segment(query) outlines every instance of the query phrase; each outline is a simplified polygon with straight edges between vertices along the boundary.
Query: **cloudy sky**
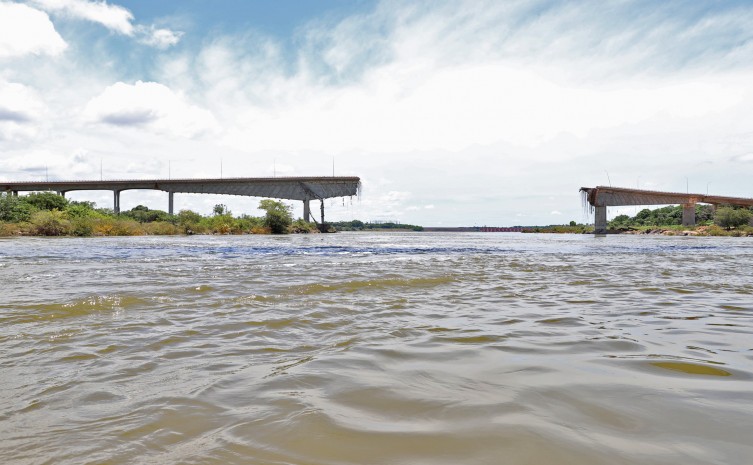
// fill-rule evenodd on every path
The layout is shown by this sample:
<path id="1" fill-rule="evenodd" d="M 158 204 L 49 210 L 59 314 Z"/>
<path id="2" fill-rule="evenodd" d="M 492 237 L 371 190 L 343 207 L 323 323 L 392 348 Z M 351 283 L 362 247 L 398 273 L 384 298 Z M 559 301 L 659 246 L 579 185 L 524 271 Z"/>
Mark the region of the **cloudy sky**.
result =
<path id="1" fill-rule="evenodd" d="M 262 0 L 178 1 L 0 0 L 0 180 L 171 178 L 333 174 L 361 176 L 364 188 L 362 198 L 326 201 L 329 219 L 395 220 L 426 225 L 531 225 L 585 220 L 578 191 L 581 186 L 608 185 L 753 197 L 753 3 L 744 1 L 490 1 Z M 226 203 L 234 213 L 256 213 L 257 198 L 176 195 L 176 209 L 191 208 L 207 215 L 216 203 Z M 130 190 L 121 196 L 124 209 L 141 203 L 166 210 L 166 193 Z M 70 193 L 71 197 L 111 206 L 110 193 Z"/>

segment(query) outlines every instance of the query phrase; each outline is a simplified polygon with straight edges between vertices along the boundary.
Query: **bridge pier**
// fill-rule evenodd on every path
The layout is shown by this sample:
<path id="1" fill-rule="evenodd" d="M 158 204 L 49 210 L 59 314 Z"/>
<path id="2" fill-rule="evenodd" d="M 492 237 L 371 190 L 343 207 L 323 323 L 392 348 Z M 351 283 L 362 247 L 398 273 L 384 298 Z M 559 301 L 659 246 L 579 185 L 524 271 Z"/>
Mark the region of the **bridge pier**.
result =
<path id="1" fill-rule="evenodd" d="M 682 223 L 683 226 L 693 226 L 696 224 L 695 211 L 695 203 L 683 204 Z"/>
<path id="2" fill-rule="evenodd" d="M 174 215 L 174 194 L 173 192 L 169 192 L 168 195 L 169 195 L 168 210 L 169 215 Z"/>
<path id="3" fill-rule="evenodd" d="M 310 222 L 311 220 L 310 203 L 309 199 L 304 199 L 303 202 L 303 218 L 305 222 Z"/>
<path id="4" fill-rule="evenodd" d="M 322 227 L 325 223 L 324 212 L 324 199 L 320 199 L 321 220 L 321 223 Z"/>
<path id="5" fill-rule="evenodd" d="M 607 233 L 607 206 L 596 206 L 595 209 L 594 234 L 603 235 Z"/>
<path id="6" fill-rule="evenodd" d="M 114 197 L 114 205 L 113 210 L 115 214 L 120 214 L 120 192 L 122 191 L 116 190 L 113 191 Z"/>

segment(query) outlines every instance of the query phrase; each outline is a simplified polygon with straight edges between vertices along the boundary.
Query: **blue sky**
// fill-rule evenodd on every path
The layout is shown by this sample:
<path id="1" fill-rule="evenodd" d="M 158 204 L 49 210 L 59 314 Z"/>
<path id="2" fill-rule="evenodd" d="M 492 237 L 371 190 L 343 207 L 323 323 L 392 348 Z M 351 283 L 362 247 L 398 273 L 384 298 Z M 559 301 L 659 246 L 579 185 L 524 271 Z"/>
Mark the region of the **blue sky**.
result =
<path id="1" fill-rule="evenodd" d="M 228 175 L 246 176 L 331 174 L 333 158 L 337 174 L 360 175 L 365 183 L 362 199 L 330 201 L 328 217 L 335 219 L 398 220 L 428 225 L 484 225 L 548 224 L 584 220 L 577 188 L 605 183 L 665 190 L 684 190 L 753 197 L 749 182 L 753 156 L 753 5 L 749 2 L 691 1 L 662 2 L 644 1 L 316 1 L 178 1 L 0 0 L 0 179 L 38 179 L 46 173 L 57 180 L 98 178 L 101 164 L 106 178 L 194 177 Z M 226 203 L 236 213 L 255 213 L 257 199 L 186 195 L 176 197 L 176 207 L 209 213 L 215 203 Z M 141 203 L 165 209 L 166 193 L 125 192 L 121 201 L 126 209 Z M 111 198 L 103 193 L 72 194 L 108 207 Z"/>

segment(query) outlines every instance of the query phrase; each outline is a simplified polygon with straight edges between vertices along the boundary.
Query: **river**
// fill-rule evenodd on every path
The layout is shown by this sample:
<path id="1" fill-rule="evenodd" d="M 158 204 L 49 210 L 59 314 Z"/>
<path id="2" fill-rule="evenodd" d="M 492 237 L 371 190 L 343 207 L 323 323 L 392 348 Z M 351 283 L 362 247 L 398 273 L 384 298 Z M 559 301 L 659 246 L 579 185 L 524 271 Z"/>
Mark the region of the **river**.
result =
<path id="1" fill-rule="evenodd" d="M 327 235 L 0 239 L 0 463 L 7 464 L 522 464 L 753 464 L 753 240 L 745 238 L 559 235 L 477 233 L 341 233 Z"/>

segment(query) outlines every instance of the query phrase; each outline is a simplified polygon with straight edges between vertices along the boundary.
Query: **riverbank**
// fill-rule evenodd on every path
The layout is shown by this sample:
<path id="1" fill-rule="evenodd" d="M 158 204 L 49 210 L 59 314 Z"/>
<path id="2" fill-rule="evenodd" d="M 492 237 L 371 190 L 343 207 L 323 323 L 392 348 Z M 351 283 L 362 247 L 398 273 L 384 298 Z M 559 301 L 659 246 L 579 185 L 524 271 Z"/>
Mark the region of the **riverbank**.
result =
<path id="1" fill-rule="evenodd" d="M 717 225 L 684 226 L 680 225 L 666 225 L 664 226 L 648 226 L 628 227 L 616 229 L 608 229 L 606 234 L 645 235 L 682 236 L 703 236 L 726 237 L 753 237 L 753 226 L 741 226 L 734 228 L 728 230 Z M 581 225 L 574 226 L 560 225 L 549 225 L 551 226 L 531 227 L 523 228 L 522 233 L 573 234 L 594 234 L 593 226 Z"/>

